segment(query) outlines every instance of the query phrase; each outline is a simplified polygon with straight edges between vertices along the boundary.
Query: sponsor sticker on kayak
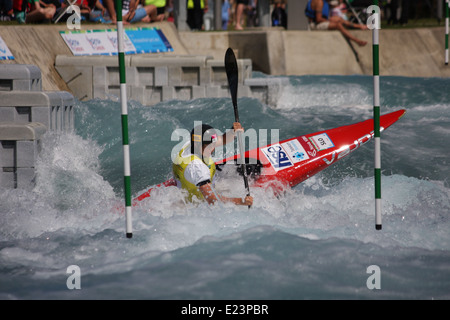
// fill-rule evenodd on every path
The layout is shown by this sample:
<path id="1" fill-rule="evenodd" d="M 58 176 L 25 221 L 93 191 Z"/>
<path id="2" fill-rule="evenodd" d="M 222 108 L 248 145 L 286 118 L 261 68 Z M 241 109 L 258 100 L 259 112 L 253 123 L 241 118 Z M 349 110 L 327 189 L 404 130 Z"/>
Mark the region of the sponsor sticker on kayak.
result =
<path id="1" fill-rule="evenodd" d="M 288 155 L 293 162 L 294 163 L 296 163 L 309 159 L 309 157 L 306 152 L 305 150 L 297 139 L 293 139 L 293 140 L 288 141 L 281 144 L 284 149 L 288 154 Z"/>
<path id="2" fill-rule="evenodd" d="M 316 135 L 309 138 L 312 143 L 317 150 L 318 151 L 320 151 L 334 147 L 334 144 L 326 133 L 321 133 L 323 134 Z"/>
<path id="3" fill-rule="evenodd" d="M 261 149 L 271 163 L 273 167 L 276 171 L 284 169 L 293 166 L 293 164 L 286 152 L 281 145 L 277 143 L 268 147 L 263 148 Z"/>
<path id="4" fill-rule="evenodd" d="M 281 144 L 275 144 L 261 149 L 271 163 L 273 167 L 276 171 L 282 170 L 288 168 L 292 166 L 296 163 L 309 159 L 309 157 L 306 152 L 297 139 L 292 140 L 288 141 Z"/>

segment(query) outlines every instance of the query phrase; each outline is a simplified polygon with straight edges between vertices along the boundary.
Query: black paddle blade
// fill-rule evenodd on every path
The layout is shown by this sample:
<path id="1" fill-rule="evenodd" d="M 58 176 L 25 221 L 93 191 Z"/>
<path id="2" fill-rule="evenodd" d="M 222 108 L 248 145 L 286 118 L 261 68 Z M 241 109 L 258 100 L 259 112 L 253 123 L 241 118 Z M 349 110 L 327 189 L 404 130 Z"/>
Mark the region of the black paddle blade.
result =
<path id="1" fill-rule="evenodd" d="M 228 48 L 225 55 L 225 67 L 231 95 L 232 101 L 234 107 L 235 113 L 235 121 L 239 123 L 239 118 L 237 110 L 237 101 L 238 79 L 238 68 L 236 58 L 234 53 L 232 49 Z"/>

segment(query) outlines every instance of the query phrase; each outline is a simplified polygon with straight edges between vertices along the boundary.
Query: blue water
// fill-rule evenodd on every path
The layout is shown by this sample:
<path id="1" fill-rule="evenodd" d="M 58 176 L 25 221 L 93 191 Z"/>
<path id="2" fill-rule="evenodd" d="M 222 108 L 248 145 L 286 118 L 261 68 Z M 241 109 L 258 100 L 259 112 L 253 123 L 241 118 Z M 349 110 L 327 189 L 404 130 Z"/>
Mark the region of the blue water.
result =
<path id="1" fill-rule="evenodd" d="M 133 239 L 125 238 L 125 216 L 116 207 L 123 205 L 123 160 L 119 102 L 116 98 L 79 102 L 76 108 L 76 127 L 73 133 L 46 133 L 37 165 L 37 184 L 33 190 L 0 190 L 0 298 L 5 299 L 450 299 L 450 145 L 450 79 L 381 77 L 381 108 L 383 114 L 403 108 L 407 110 L 406 115 L 381 135 L 382 167 L 382 208 L 383 230 L 375 230 L 374 213 L 373 142 L 368 143 L 336 164 L 292 189 L 279 199 L 263 189 L 251 189 L 255 200 L 252 209 L 219 204 L 214 207 L 181 203 L 182 193 L 173 187 L 157 191 L 152 198 L 133 209 Z M 372 117 L 372 78 L 364 76 L 291 76 L 289 85 L 283 88 L 275 106 L 265 105 L 254 99 L 242 98 L 238 100 L 241 121 L 245 129 L 279 129 L 279 138 L 283 139 L 361 121 Z M 231 126 L 234 116 L 230 98 L 162 102 L 152 107 L 145 107 L 134 101 L 129 101 L 129 120 L 132 194 L 137 195 L 151 185 L 164 181 L 170 176 L 171 150 L 180 142 L 171 138 L 176 129 L 191 129 L 197 119 L 224 131 Z M 232 170 L 226 170 L 220 175 L 217 188 L 224 194 L 239 196 L 244 194 L 243 180 Z M 73 265 L 78 266 L 81 289 L 69 289 L 67 268 Z M 379 266 L 378 279 L 373 280 L 369 266 Z M 367 287 L 368 282 L 380 284 L 379 289 Z"/>

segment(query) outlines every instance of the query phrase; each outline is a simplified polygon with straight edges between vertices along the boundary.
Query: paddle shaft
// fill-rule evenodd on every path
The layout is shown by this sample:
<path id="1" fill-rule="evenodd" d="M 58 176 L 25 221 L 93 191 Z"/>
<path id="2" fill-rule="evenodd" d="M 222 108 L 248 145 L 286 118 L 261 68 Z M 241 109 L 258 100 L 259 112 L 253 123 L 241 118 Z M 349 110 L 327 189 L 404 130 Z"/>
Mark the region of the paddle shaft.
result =
<path id="1" fill-rule="evenodd" d="M 235 122 L 240 122 L 239 117 L 237 102 L 238 76 L 238 72 L 237 63 L 233 50 L 230 48 L 228 48 L 225 55 L 225 67 L 229 84 L 230 91 L 233 105 L 234 108 Z M 241 168 L 243 173 L 244 181 L 245 189 L 246 187 L 247 196 L 250 196 L 250 192 L 247 175 L 245 163 L 244 150 L 244 143 L 242 135 L 242 130 L 237 132 L 239 150 L 241 163 Z"/>
<path id="2" fill-rule="evenodd" d="M 248 182 L 246 169 L 245 162 L 244 151 L 244 147 L 242 133 L 243 132 L 239 131 L 237 133 L 239 147 L 241 163 L 241 168 L 243 173 L 244 179 L 244 184 L 247 192 L 247 196 L 250 196 L 250 192 Z M 239 122 L 239 120 L 236 120 L 236 122 Z"/>

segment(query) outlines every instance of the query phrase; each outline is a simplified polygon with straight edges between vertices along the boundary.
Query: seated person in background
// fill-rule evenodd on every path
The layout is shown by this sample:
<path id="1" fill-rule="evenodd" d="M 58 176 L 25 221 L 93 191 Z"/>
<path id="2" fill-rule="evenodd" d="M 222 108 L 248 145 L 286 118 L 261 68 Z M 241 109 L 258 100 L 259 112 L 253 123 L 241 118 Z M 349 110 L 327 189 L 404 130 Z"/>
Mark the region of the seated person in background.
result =
<path id="1" fill-rule="evenodd" d="M 348 20 L 348 17 L 346 15 L 346 7 L 342 0 L 333 0 L 329 2 L 331 9 L 331 16 L 338 16 L 345 20 Z"/>
<path id="2" fill-rule="evenodd" d="M 111 18 L 110 18 L 108 10 L 104 7 L 102 1 L 100 0 L 88 0 L 88 4 L 91 10 L 89 16 L 89 21 L 105 23 L 111 23 Z"/>
<path id="3" fill-rule="evenodd" d="M 57 10 L 58 16 L 60 11 L 65 11 L 65 14 L 58 20 L 61 21 L 67 21 L 67 19 L 75 13 L 71 10 L 68 10 L 68 6 L 69 7 L 72 2 L 73 6 L 77 6 L 80 10 L 81 20 L 82 21 L 88 20 L 90 12 L 91 12 L 91 5 L 94 5 L 91 0 L 85 1 L 87 0 L 78 0 L 74 3 L 73 4 L 73 0 L 65 0 L 67 1 L 62 1 L 61 6 Z M 56 15 L 54 21 L 56 18 L 57 20 Z"/>
<path id="4" fill-rule="evenodd" d="M 139 6 L 140 2 L 139 0 L 125 0 L 121 3 L 123 4 L 122 9 L 122 16 L 124 24 L 128 23 L 145 22 L 156 21 L 156 7 L 153 5 L 143 6 L 145 7 Z M 153 19 L 150 18 L 153 17 Z"/>
<path id="5" fill-rule="evenodd" d="M 51 21 L 56 12 L 56 8 L 54 4 L 47 4 L 42 1 L 36 0 L 13 0 L 13 6 L 16 19 L 19 23 L 39 23 L 47 21 Z"/>
<path id="6" fill-rule="evenodd" d="M 156 6 L 152 5 L 139 6 L 139 0 L 122 0 L 122 18 L 123 24 L 126 24 L 140 22 L 152 22 L 157 21 L 157 11 Z M 103 0 L 103 4 L 106 8 L 109 13 L 111 19 L 111 23 L 115 24 L 117 21 L 117 17 L 115 7 L 114 0 Z"/>
<path id="7" fill-rule="evenodd" d="M 142 0 L 142 3 L 144 6 L 153 5 L 156 7 L 156 16 L 157 16 L 156 20 L 159 21 L 163 21 L 165 18 L 166 4 L 166 0 Z"/>
<path id="8" fill-rule="evenodd" d="M 364 30 L 369 28 L 365 25 L 359 24 L 355 24 L 345 20 L 338 16 L 330 16 L 330 8 L 329 4 L 327 0 L 309 0 L 305 9 L 305 14 L 309 20 L 311 30 L 339 30 L 346 38 L 355 42 L 360 46 L 364 46 L 368 43 L 352 35 L 346 28 L 347 27 Z"/>
<path id="9" fill-rule="evenodd" d="M 101 4 L 100 0 L 78 0 L 74 2 L 73 0 L 63 0 L 60 5 L 56 10 L 56 14 L 53 18 L 54 23 L 68 21 L 69 18 L 75 14 L 74 9 L 75 6 L 79 8 L 80 18 L 81 21 L 89 21 L 98 22 L 96 21 L 106 22 L 102 17 L 103 12 L 102 9 L 106 10 Z M 41 0 L 46 2 L 50 1 L 54 2 L 58 0 Z"/>

